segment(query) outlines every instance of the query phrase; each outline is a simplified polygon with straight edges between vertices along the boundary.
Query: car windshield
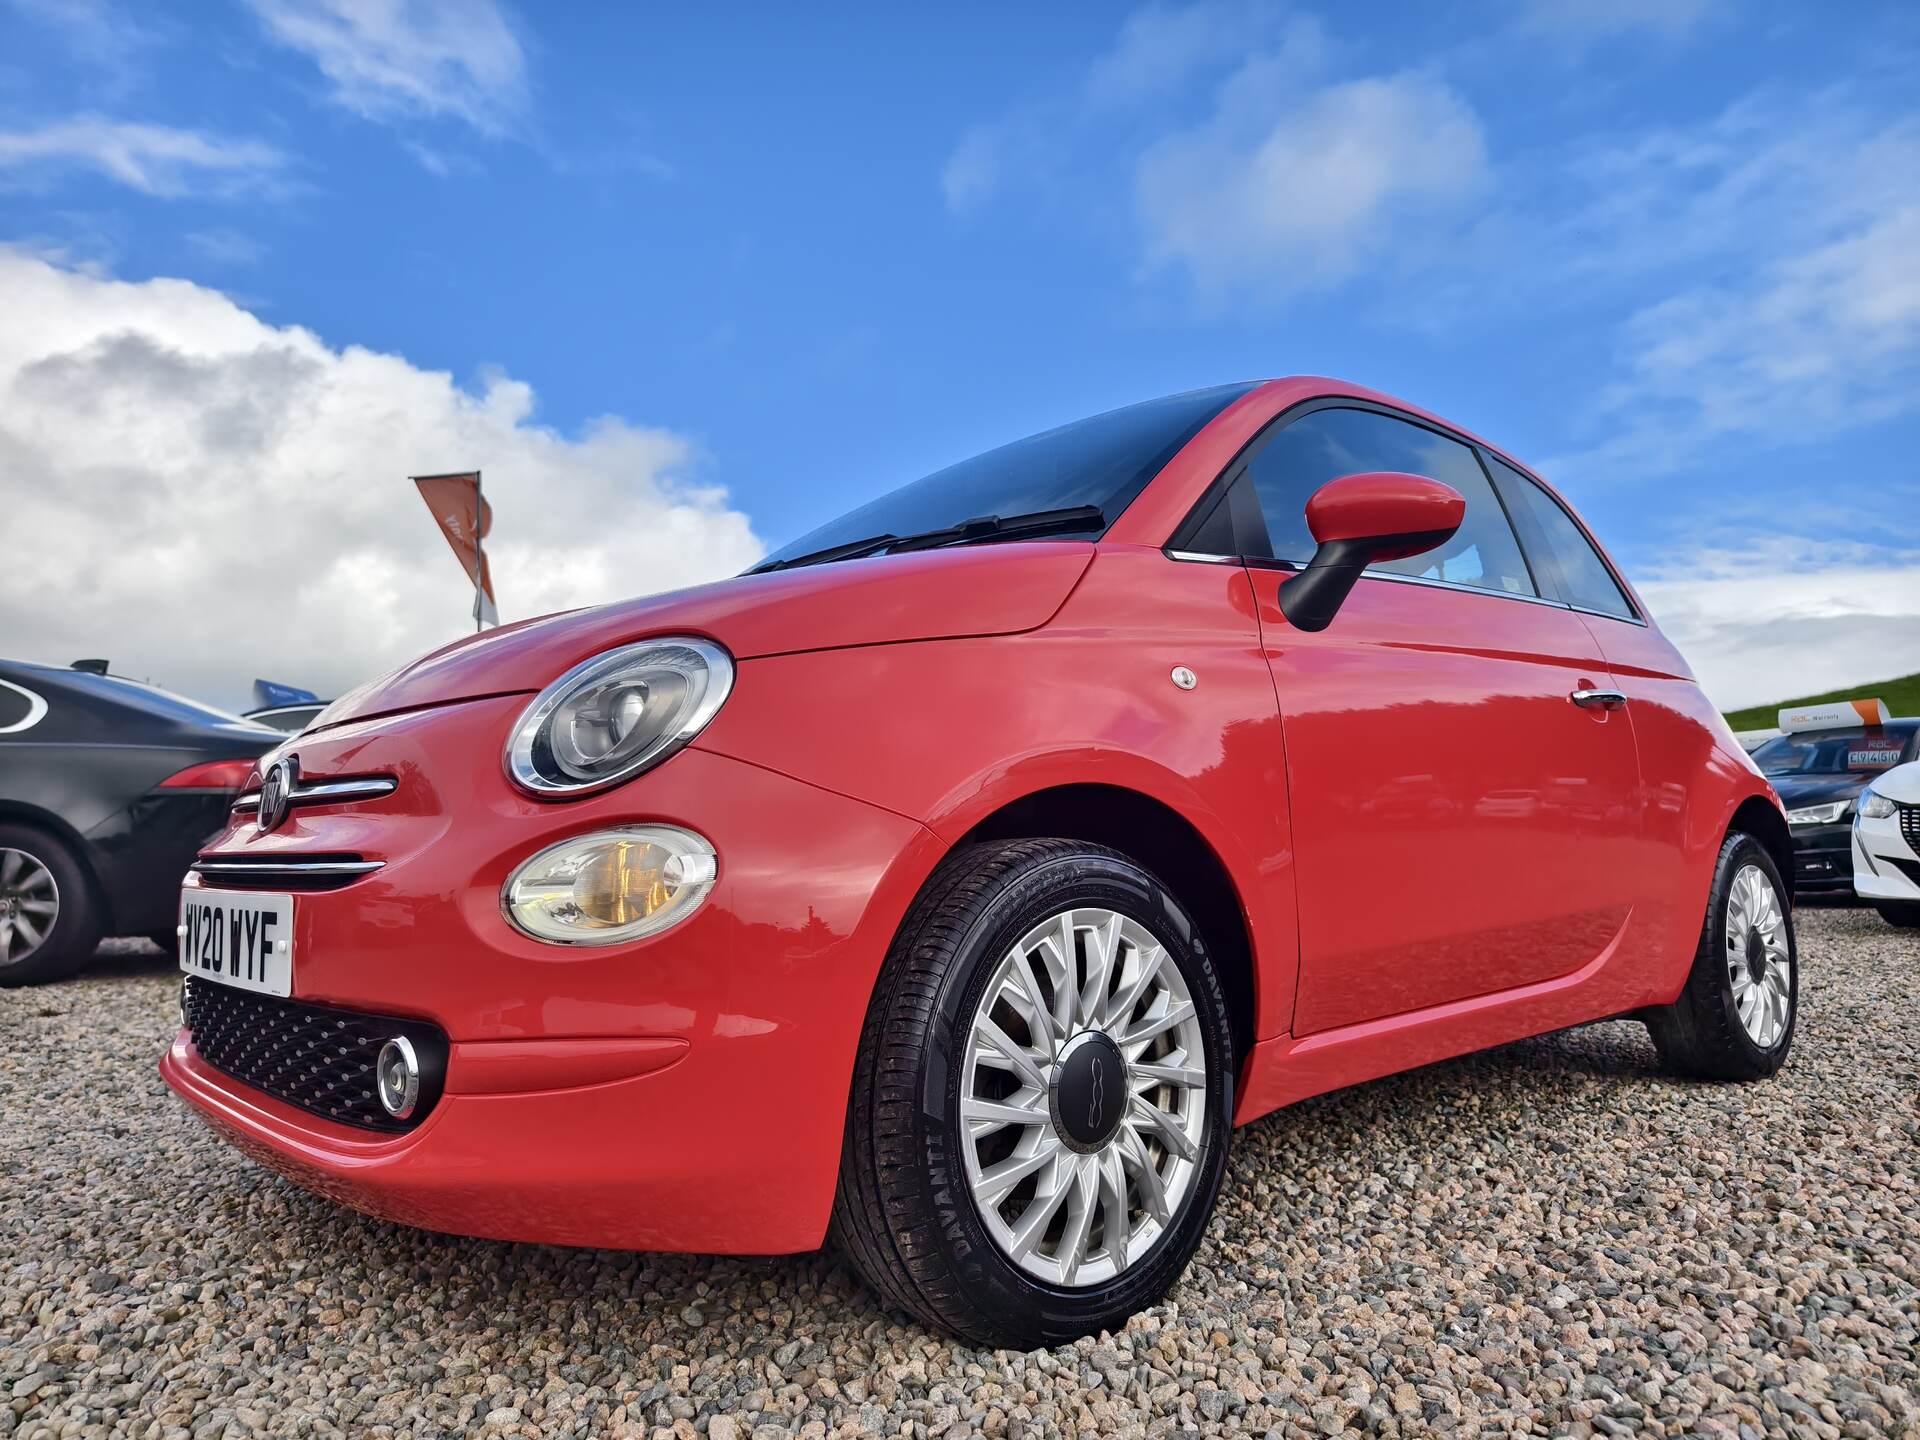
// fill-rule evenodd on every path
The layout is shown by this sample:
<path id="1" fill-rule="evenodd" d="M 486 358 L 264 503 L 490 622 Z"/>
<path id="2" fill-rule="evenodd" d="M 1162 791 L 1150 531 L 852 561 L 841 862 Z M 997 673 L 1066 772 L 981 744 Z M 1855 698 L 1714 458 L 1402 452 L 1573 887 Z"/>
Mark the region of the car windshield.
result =
<path id="1" fill-rule="evenodd" d="M 891 492 L 816 529 L 767 557 L 756 569 L 767 569 L 881 537 L 914 537 L 989 516 L 1005 520 L 1084 507 L 1093 509 L 1077 533 L 1095 537 L 1111 524 L 1176 452 L 1221 410 L 1252 387 L 1248 383 L 1193 391 L 1129 406 L 1028 437 L 961 462 Z M 1055 535 L 1076 533 L 1057 526 L 1045 532 Z M 989 530 L 976 538 L 993 538 Z"/>
<path id="2" fill-rule="evenodd" d="M 1837 775 L 1880 772 L 1902 763 L 1915 726 L 1874 726 L 1784 735 L 1770 740 L 1756 750 L 1752 757 L 1767 776 L 1812 775 Z"/>

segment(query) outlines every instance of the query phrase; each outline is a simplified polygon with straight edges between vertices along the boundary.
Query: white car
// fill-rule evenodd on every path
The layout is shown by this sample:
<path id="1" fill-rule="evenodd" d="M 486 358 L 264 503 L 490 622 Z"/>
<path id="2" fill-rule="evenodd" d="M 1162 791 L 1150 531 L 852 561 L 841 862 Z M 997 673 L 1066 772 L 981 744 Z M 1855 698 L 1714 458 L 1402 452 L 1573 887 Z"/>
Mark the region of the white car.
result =
<path id="1" fill-rule="evenodd" d="M 1853 830 L 1854 887 L 1858 895 L 1875 903 L 1880 915 L 1890 923 L 1905 928 L 1920 928 L 1920 760 L 1892 767 L 1873 779 L 1858 801 Z"/>

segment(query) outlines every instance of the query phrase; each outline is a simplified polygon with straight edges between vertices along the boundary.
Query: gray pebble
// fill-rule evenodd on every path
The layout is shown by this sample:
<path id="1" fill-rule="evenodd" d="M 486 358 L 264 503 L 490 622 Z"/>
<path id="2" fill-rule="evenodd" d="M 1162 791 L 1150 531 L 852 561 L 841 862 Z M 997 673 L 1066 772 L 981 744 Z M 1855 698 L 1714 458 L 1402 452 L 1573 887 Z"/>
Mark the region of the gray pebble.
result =
<path id="1" fill-rule="evenodd" d="M 370 1221 L 269 1176 L 210 1135 L 160 1084 L 152 1063 L 171 1032 L 174 982 L 166 962 L 137 942 L 109 942 L 90 974 L 48 989 L 0 991 L 0 1176 L 0 1437 L 115 1436 L 646 1436 L 666 1440 L 920 1436 L 1461 1434 L 1885 1436 L 1920 1433 L 1920 940 L 1859 908 L 1802 909 L 1802 1013 L 1794 1057 L 1775 1080 L 1733 1087 L 1677 1081 L 1660 1074 L 1642 1027 L 1623 1021 L 1525 1042 L 1307 1102 L 1238 1132 L 1217 1218 L 1174 1294 L 1115 1334 L 1033 1354 L 985 1352 L 949 1342 L 884 1309 L 830 1253 L 770 1260 L 583 1252 L 445 1238 Z"/>

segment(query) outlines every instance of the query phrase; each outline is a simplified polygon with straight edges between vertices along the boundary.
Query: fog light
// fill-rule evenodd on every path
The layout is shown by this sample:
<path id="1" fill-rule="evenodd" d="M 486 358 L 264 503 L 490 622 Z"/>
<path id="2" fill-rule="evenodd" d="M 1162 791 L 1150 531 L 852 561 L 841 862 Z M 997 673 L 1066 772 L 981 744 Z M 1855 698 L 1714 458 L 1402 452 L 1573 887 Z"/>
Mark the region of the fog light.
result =
<path id="1" fill-rule="evenodd" d="M 540 851 L 514 871 L 503 892 L 503 909 L 512 923 L 529 936 L 553 943 L 600 946 L 626 942 L 656 934 L 685 918 L 696 909 L 717 880 L 717 859 L 713 846 L 700 835 L 674 826 L 642 825 L 582 835 Z"/>
<path id="2" fill-rule="evenodd" d="M 376 1061 L 376 1076 L 378 1097 L 383 1108 L 394 1118 L 402 1120 L 409 1118 L 417 1108 L 421 1086 L 421 1073 L 416 1053 L 410 1041 L 405 1036 L 394 1036 L 383 1044 Z"/>

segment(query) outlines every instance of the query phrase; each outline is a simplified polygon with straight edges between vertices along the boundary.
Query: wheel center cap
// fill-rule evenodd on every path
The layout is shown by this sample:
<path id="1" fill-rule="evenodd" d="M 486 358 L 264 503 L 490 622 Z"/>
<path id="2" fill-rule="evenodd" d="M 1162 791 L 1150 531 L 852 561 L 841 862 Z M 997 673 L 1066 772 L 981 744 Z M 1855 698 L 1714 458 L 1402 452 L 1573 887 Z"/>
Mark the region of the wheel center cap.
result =
<path id="1" fill-rule="evenodd" d="M 1756 981 L 1764 980 L 1767 968 L 1768 958 L 1765 943 L 1758 929 L 1749 930 L 1746 943 L 1746 961 L 1750 976 Z"/>
<path id="2" fill-rule="evenodd" d="M 1116 1044 L 1107 1034 L 1091 1029 L 1072 1038 L 1063 1050 L 1050 1089 L 1049 1101 L 1053 1125 L 1067 1147 L 1083 1153 L 1098 1150 L 1108 1142 L 1120 1127 L 1129 1100 L 1128 1067 Z"/>

